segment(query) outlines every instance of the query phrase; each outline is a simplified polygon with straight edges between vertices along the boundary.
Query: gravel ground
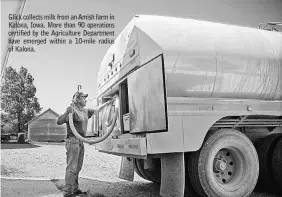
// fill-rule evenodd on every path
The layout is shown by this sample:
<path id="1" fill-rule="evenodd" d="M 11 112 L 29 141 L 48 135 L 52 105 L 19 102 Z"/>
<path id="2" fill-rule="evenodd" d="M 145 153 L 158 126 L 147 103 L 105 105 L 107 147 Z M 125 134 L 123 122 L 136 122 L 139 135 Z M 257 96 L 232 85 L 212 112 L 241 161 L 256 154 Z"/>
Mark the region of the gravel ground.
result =
<path id="1" fill-rule="evenodd" d="M 1 173 L 2 177 L 35 178 L 40 178 L 58 180 L 53 182 L 58 185 L 57 186 L 59 190 L 63 187 L 63 182 L 66 164 L 66 156 L 64 143 L 31 143 L 29 144 L 1 144 Z M 129 194 L 126 196 L 158 196 L 159 188 L 155 185 L 143 179 L 136 174 L 135 174 L 133 183 L 119 180 L 118 176 L 121 157 L 102 153 L 96 151 L 94 146 L 85 144 L 85 154 L 83 167 L 79 177 L 85 178 L 81 180 L 91 179 L 93 184 L 98 188 L 104 188 L 104 193 L 114 192 L 118 192 L 122 197 L 124 193 Z M 262 193 L 253 193 L 251 197 L 277 197 L 273 195 Z"/>
<path id="2" fill-rule="evenodd" d="M 42 178 L 59 179 L 64 178 L 66 163 L 66 152 L 64 143 L 54 143 L 50 144 L 44 143 L 33 143 L 29 144 L 1 144 L 1 176 L 25 178 L 26 177 Z M 85 154 L 83 166 L 80 176 L 102 181 L 111 182 L 119 182 L 120 180 L 118 176 L 121 159 L 121 157 L 102 153 L 96 151 L 94 146 L 85 144 Z M 146 181 L 140 177 L 136 173 L 135 180 L 140 181 Z"/>

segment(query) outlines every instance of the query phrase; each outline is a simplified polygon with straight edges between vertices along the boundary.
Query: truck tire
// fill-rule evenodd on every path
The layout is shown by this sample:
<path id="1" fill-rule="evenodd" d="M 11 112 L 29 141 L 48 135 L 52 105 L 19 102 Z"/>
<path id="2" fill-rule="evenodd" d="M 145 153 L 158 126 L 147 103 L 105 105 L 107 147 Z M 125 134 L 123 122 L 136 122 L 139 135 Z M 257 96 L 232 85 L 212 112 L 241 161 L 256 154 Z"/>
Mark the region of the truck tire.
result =
<path id="1" fill-rule="evenodd" d="M 158 169 L 160 170 L 155 170 L 151 171 L 151 170 L 144 169 L 144 159 L 136 159 L 136 163 L 139 171 L 143 176 L 146 179 L 153 182 L 157 184 L 160 184 L 161 182 L 161 173 L 160 168 L 161 170 L 160 166 Z"/>
<path id="2" fill-rule="evenodd" d="M 273 177 L 275 181 L 277 189 L 276 187 L 276 189 L 281 195 L 282 193 L 281 189 L 282 187 L 282 139 L 281 137 L 277 144 L 275 148 L 273 153 L 272 168 Z"/>
<path id="3" fill-rule="evenodd" d="M 141 173 L 139 170 L 137 165 L 136 160 L 137 159 L 133 158 L 133 162 L 134 170 L 141 178 L 146 179 Z"/>
<path id="4" fill-rule="evenodd" d="M 220 196 L 229 197 L 246 197 L 250 195 L 254 189 L 259 175 L 259 163 L 257 154 L 254 146 L 247 136 L 236 130 L 230 129 L 222 129 L 209 132 L 204 141 L 201 149 L 196 152 L 191 153 L 191 155 L 188 161 L 188 167 L 190 179 L 195 190 L 200 196 L 205 197 L 211 196 L 214 197 L 222 197 Z"/>
<path id="5" fill-rule="evenodd" d="M 186 153 L 185 156 L 185 184 L 184 197 L 200 197 L 194 189 L 191 182 L 189 175 L 188 165 L 189 153 Z"/>
<path id="6" fill-rule="evenodd" d="M 258 190 L 267 191 L 273 191 L 275 183 L 273 178 L 272 167 L 273 152 L 278 141 L 281 136 L 281 134 L 271 134 L 273 135 L 268 135 L 268 136 L 258 140 L 255 144 L 256 149 L 258 154 L 260 167 L 259 173 L 259 177 L 257 187 Z"/>

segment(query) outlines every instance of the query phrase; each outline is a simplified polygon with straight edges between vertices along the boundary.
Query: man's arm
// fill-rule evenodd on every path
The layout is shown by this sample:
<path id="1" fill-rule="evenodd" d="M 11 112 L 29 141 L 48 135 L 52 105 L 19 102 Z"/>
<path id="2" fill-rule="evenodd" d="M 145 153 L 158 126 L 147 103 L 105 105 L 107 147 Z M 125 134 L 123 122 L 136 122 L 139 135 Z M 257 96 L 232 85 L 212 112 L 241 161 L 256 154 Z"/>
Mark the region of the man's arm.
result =
<path id="1" fill-rule="evenodd" d="M 57 124 L 60 125 L 61 125 L 67 122 L 68 121 L 67 117 L 68 119 L 68 114 L 66 111 L 63 115 L 59 116 L 58 121 L 57 119 Z"/>
<path id="2" fill-rule="evenodd" d="M 98 106 L 95 108 L 87 108 L 88 114 L 88 118 L 91 118 L 94 113 L 96 116 L 99 114 L 99 110 L 104 107 L 104 106 L 108 104 L 108 102 L 107 102 L 103 104 L 99 106 Z"/>
<path id="3" fill-rule="evenodd" d="M 60 116 L 59 117 L 57 121 L 57 124 L 60 125 L 61 125 L 67 122 L 68 121 L 68 117 L 69 113 L 73 112 L 72 111 L 72 107 L 70 107 L 72 106 L 68 107 L 65 113 Z"/>
<path id="4" fill-rule="evenodd" d="M 89 108 L 87 109 L 88 113 L 88 118 L 91 118 L 94 113 L 95 113 L 96 116 L 98 111 L 95 109 L 91 109 Z"/>

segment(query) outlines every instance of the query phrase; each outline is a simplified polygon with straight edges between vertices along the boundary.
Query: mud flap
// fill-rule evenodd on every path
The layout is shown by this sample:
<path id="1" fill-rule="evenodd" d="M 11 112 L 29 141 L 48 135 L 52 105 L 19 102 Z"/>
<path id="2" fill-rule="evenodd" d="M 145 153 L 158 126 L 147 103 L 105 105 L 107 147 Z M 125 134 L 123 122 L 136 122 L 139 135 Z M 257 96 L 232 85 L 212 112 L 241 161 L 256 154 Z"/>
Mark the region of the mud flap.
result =
<path id="1" fill-rule="evenodd" d="M 131 181 L 131 183 L 134 179 L 134 173 L 133 158 L 126 157 L 122 157 L 121 165 L 120 167 L 119 178 L 122 179 L 129 181 Z"/>
<path id="2" fill-rule="evenodd" d="M 165 154 L 161 159 L 161 166 L 162 170 L 161 177 L 161 182 L 160 195 L 163 197 L 183 197 L 184 195 L 185 181 L 185 174 L 184 157 L 184 153 L 172 153 L 170 154 Z"/>

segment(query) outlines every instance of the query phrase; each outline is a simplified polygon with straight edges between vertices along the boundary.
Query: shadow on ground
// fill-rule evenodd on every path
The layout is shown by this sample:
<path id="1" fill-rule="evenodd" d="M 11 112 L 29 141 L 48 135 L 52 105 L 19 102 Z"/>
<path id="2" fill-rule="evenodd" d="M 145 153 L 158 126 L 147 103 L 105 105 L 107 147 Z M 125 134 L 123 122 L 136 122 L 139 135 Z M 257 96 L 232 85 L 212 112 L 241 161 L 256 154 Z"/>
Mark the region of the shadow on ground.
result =
<path id="1" fill-rule="evenodd" d="M 7 143 L 1 143 L 1 149 L 23 149 L 32 148 L 36 148 L 40 147 L 40 146 L 28 143 L 23 144 L 13 143 L 9 143 L 5 142 Z"/>
<path id="2" fill-rule="evenodd" d="M 88 193 L 87 197 L 160 197 L 159 193 L 160 189 L 159 186 L 149 182 L 144 182 L 140 181 L 132 182 L 121 181 L 117 182 L 99 181 L 98 180 L 79 178 L 80 189 L 83 191 L 87 191 Z M 46 180 L 29 180 L 13 179 L 9 179 L 1 178 L 1 196 L 10 197 L 27 197 L 25 196 L 34 197 L 59 197 L 63 196 L 64 184 L 64 180 L 60 179 Z M 265 193 L 258 193 L 254 192 L 250 197 L 279 197 L 273 194 Z"/>
<path id="3" fill-rule="evenodd" d="M 162 197 L 159 195 L 160 187 L 160 186 L 150 182 L 142 182 L 138 181 L 132 182 L 123 181 L 117 182 L 107 182 L 95 180 L 85 179 L 81 178 L 80 180 L 79 178 L 80 187 L 83 191 L 87 191 L 88 195 L 87 197 L 143 197 Z M 280 195 L 277 195 L 265 192 L 254 192 L 249 196 L 252 197 L 277 197 Z M 58 179 L 53 179 L 55 180 L 51 180 L 58 190 L 62 192 L 63 194 L 64 188 L 64 180 Z"/>
<path id="4" fill-rule="evenodd" d="M 87 197 L 133 197 L 131 196 L 138 197 L 150 196 L 155 197 L 160 197 L 159 192 L 160 187 L 156 185 L 156 184 L 148 182 L 138 182 L 140 181 L 132 182 L 123 181 L 117 182 L 106 182 L 102 181 L 85 179 L 81 178 L 80 180 L 79 178 L 80 187 L 83 191 L 87 191 L 88 194 Z M 64 189 L 64 180 L 58 179 L 54 179 L 50 181 L 55 185 L 57 189 L 63 193 Z"/>

